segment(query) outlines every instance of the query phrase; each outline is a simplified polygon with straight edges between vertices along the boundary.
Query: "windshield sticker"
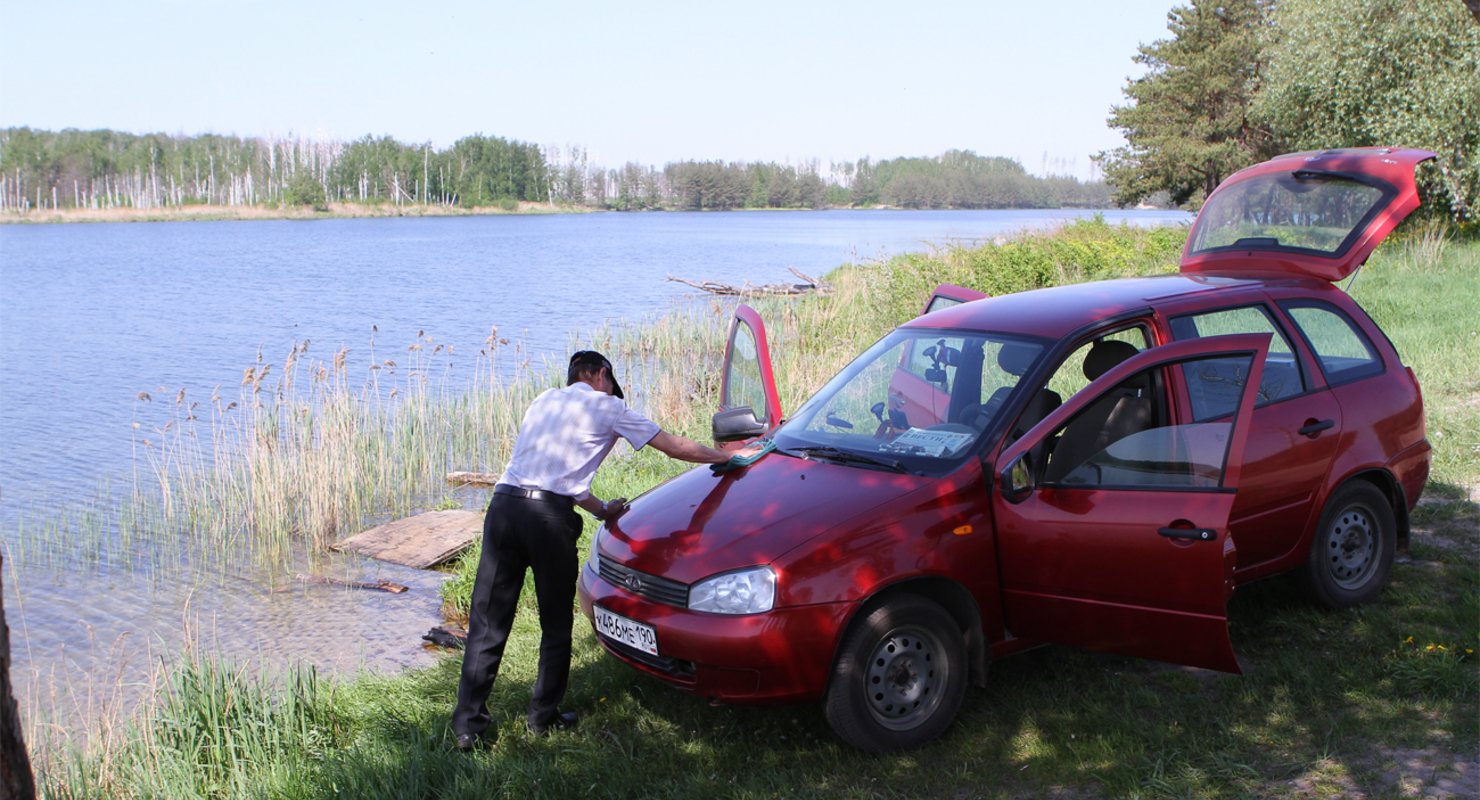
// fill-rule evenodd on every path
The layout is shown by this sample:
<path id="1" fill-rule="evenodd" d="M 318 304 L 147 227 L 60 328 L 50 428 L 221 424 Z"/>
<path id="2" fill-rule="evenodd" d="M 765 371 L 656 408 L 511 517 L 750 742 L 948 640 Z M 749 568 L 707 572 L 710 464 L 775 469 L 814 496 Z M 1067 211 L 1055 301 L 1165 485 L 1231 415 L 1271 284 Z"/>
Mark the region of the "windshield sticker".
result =
<path id="1" fill-rule="evenodd" d="M 967 445 L 974 437 L 973 433 L 937 430 L 929 430 L 912 427 L 879 449 L 891 452 L 922 454 L 939 457 L 955 451 Z"/>

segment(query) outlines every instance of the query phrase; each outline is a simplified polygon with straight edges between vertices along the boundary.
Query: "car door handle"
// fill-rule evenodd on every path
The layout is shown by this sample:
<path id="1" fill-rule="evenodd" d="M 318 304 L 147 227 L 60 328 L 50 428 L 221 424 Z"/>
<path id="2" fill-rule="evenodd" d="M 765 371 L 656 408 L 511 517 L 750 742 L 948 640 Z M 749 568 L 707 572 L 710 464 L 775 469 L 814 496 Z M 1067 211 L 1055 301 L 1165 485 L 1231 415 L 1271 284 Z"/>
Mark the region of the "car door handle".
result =
<path id="1" fill-rule="evenodd" d="M 1161 527 L 1157 530 L 1161 536 L 1174 539 L 1182 539 L 1198 541 L 1212 541 L 1216 539 L 1218 532 L 1213 528 Z"/>
<path id="2" fill-rule="evenodd" d="M 1335 426 L 1334 420 L 1330 419 L 1323 420 L 1308 420 L 1305 425 L 1298 429 L 1298 433 L 1309 438 L 1315 438 L 1322 432 Z"/>

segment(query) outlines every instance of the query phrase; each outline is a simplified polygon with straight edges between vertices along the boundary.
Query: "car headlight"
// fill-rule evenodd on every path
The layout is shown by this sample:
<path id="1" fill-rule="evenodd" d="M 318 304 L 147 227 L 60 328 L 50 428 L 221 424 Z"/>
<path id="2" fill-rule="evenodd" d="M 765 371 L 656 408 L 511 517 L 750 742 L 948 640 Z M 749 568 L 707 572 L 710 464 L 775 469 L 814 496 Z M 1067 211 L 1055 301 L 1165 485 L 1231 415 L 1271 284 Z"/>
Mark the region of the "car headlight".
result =
<path id="1" fill-rule="evenodd" d="M 754 614 L 770 611 L 774 605 L 776 577 L 775 573 L 768 565 L 722 574 L 701 581 L 691 586 L 688 607 L 692 610 L 726 614 Z"/>

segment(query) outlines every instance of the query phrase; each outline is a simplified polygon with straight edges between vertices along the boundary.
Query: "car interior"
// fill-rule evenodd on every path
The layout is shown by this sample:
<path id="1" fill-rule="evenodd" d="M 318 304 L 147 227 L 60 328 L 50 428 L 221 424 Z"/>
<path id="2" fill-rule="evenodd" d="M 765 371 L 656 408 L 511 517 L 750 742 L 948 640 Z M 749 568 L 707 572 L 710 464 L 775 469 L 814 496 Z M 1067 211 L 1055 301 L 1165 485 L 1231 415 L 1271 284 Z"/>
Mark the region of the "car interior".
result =
<path id="1" fill-rule="evenodd" d="M 1154 427 L 1157 410 L 1152 398 L 1151 373 L 1143 372 L 1127 380 L 1086 408 L 1067 425 L 1053 446 L 1044 474 L 1045 482 L 1057 482 L 1097 453 L 1125 437 Z M 1085 378 L 1094 381 L 1138 352 L 1134 345 L 1123 341 L 1106 339 L 1095 342 L 1082 364 Z"/>

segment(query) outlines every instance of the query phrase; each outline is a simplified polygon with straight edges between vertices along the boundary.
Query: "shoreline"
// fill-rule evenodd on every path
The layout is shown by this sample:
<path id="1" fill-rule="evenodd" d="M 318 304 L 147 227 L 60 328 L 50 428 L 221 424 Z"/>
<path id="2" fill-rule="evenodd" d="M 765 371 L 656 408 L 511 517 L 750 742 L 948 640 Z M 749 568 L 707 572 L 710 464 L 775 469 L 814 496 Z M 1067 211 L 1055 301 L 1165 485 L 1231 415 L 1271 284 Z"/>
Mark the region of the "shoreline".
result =
<path id="1" fill-rule="evenodd" d="M 607 209 L 520 201 L 515 207 L 489 206 L 467 208 L 432 205 L 409 205 L 342 203 L 329 203 L 326 211 L 304 206 L 283 207 L 255 206 L 192 205 L 151 208 L 120 207 L 108 209 L 78 208 L 0 211 L 0 225 L 22 225 L 88 223 L 235 221 L 296 220 L 303 221 L 338 219 L 580 214 L 607 213 Z M 834 210 L 895 211 L 1104 210 L 1064 206 L 1053 209 L 1014 208 L 990 209 L 962 209 L 958 208 L 906 209 L 885 204 L 864 207 L 782 208 L 739 208 L 722 211 L 704 210 L 697 213 L 741 213 L 761 211 L 801 212 Z M 1173 211 L 1178 209 L 1139 206 L 1123 210 L 1148 211 Z M 620 212 L 621 213 L 665 213 L 664 209 Z"/>
<path id="2" fill-rule="evenodd" d="M 495 206 L 466 208 L 431 205 L 409 205 L 341 203 L 329 203 L 326 211 L 304 206 L 285 207 L 255 206 L 194 205 L 151 208 L 120 207 L 109 209 L 75 208 L 0 212 L 0 224 L 24 225 L 35 224 L 283 220 L 302 220 L 373 218 L 569 214 L 591 213 L 594 209 L 527 202 L 521 202 L 511 209 Z"/>

